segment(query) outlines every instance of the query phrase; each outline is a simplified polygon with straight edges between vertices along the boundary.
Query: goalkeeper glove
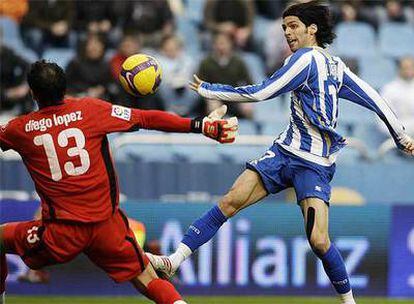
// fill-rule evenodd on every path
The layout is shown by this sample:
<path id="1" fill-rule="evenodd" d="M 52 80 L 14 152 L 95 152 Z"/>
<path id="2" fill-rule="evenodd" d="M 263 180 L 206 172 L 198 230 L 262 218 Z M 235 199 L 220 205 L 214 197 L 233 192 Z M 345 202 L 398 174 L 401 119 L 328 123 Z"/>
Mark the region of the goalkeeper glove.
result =
<path id="1" fill-rule="evenodd" d="M 211 138 L 221 143 L 233 143 L 237 135 L 238 127 L 238 122 L 237 117 L 232 117 L 228 119 L 221 118 L 226 114 L 227 110 L 227 106 L 223 105 L 212 112 L 206 117 L 200 118 L 196 118 L 192 120 L 192 131 L 196 133 L 203 133 L 207 137 Z"/>

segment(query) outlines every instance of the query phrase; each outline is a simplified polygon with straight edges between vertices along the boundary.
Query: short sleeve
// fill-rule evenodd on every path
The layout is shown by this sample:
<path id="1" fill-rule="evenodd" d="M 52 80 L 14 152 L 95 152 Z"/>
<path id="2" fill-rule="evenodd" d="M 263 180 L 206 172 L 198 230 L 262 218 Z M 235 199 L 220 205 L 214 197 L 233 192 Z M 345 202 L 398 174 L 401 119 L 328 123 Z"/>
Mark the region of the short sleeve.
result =
<path id="1" fill-rule="evenodd" d="M 133 109 L 119 105 L 115 105 L 105 101 L 97 99 L 92 99 L 89 101 L 92 108 L 95 121 L 96 132 L 106 134 L 114 132 L 121 132 L 134 131 L 138 130 L 141 124 L 141 118 L 140 111 L 136 109 Z"/>
<path id="2" fill-rule="evenodd" d="M 0 125 L 0 148 L 2 151 L 6 151 L 10 149 L 14 149 L 15 145 L 14 143 L 17 141 L 16 126 L 18 124 L 17 121 L 13 120 L 3 125 Z"/>

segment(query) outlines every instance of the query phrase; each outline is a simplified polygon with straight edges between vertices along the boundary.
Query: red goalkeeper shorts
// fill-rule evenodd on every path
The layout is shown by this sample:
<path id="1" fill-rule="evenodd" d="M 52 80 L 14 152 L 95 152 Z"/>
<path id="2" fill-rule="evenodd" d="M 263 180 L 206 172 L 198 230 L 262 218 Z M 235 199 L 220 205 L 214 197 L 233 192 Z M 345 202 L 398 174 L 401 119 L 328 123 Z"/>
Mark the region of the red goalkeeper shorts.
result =
<path id="1" fill-rule="evenodd" d="M 136 242 L 133 232 L 128 226 L 128 221 L 119 209 L 112 217 L 105 221 L 94 223 L 72 223 L 32 221 L 9 223 L 4 226 L 3 236 L 5 245 L 8 250 L 20 256 L 27 266 L 33 269 L 39 269 L 51 265 L 69 262 L 82 252 L 95 264 L 106 272 L 114 281 L 119 283 L 131 280 L 142 272 L 150 261 Z"/>

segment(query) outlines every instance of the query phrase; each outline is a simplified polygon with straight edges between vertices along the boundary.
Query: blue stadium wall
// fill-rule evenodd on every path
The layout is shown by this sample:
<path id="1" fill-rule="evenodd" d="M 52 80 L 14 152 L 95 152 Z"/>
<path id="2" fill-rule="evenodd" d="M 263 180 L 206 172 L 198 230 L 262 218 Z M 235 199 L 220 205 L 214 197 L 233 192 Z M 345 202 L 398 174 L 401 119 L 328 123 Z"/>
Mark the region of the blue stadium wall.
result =
<path id="1" fill-rule="evenodd" d="M 293 205 L 261 204 L 244 211 L 228 222 L 220 231 L 215 239 L 206 245 L 191 259 L 183 264 L 174 282 L 184 294 L 229 295 L 332 295 L 333 291 L 323 271 L 322 265 L 311 253 L 305 236 L 299 209 Z M 361 207 L 331 207 L 331 236 L 344 256 L 355 291 L 358 295 L 371 295 L 401 297 L 414 297 L 414 206 L 400 206 L 373 205 Z M 96 268 L 83 255 L 67 265 L 50 267 L 51 282 L 45 285 L 22 283 L 17 281 L 18 276 L 26 271 L 26 267 L 16 256 L 8 255 L 10 273 L 8 279 L 8 290 L 9 294 L 114 295 L 136 294 L 129 284 L 118 285 L 111 282 L 102 271 Z M 158 239 L 164 253 L 170 253 L 179 242 L 188 225 L 212 205 L 208 204 L 183 203 L 144 203 L 131 201 L 123 204 L 122 208 L 132 217 L 145 223 L 147 230 L 147 240 Z M 39 204 L 35 201 L 23 202 L 5 200 L 0 202 L 1 222 L 30 220 Z"/>
<path id="2" fill-rule="evenodd" d="M 149 162 L 136 159 L 132 161 L 117 161 L 116 165 L 119 179 L 121 192 L 130 199 L 145 200 L 161 200 L 167 195 L 185 195 L 189 193 L 204 193 L 208 195 L 221 195 L 227 191 L 235 179 L 244 170 L 244 164 L 230 162 L 214 163 L 190 163 L 184 161 L 168 162 Z M 402 159 L 397 162 L 384 161 L 368 162 L 347 162 L 339 159 L 332 185 L 352 189 L 359 193 L 369 203 L 413 203 L 414 187 L 407 186 L 407 181 L 412 180 L 414 169 L 414 162 Z M 22 161 L 0 161 L 0 190 L 21 190 L 30 192 L 35 191 L 32 181 Z"/>

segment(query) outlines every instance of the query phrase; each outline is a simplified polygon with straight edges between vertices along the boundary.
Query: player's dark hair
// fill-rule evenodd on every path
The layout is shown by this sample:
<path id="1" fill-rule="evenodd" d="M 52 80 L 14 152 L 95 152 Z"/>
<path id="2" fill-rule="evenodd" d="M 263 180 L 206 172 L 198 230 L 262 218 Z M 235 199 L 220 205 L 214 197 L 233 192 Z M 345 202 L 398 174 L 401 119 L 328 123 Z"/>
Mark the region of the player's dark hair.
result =
<path id="1" fill-rule="evenodd" d="M 317 25 L 316 39 L 319 46 L 324 48 L 328 45 L 331 44 L 336 37 L 335 33 L 333 31 L 333 25 L 331 16 L 330 11 L 327 5 L 322 4 L 320 1 L 316 0 L 317 1 L 313 1 L 302 3 L 294 4 L 290 6 L 285 10 L 283 14 L 283 18 L 290 16 L 295 16 L 299 18 L 307 27 L 313 24 Z"/>
<path id="2" fill-rule="evenodd" d="M 44 61 L 46 60 L 40 60 L 32 64 L 29 72 L 27 78 L 29 86 L 32 91 L 34 96 L 38 103 L 45 105 L 52 105 L 58 103 L 63 100 L 66 90 L 66 77 L 65 73 L 62 68 L 55 63 Z"/>

